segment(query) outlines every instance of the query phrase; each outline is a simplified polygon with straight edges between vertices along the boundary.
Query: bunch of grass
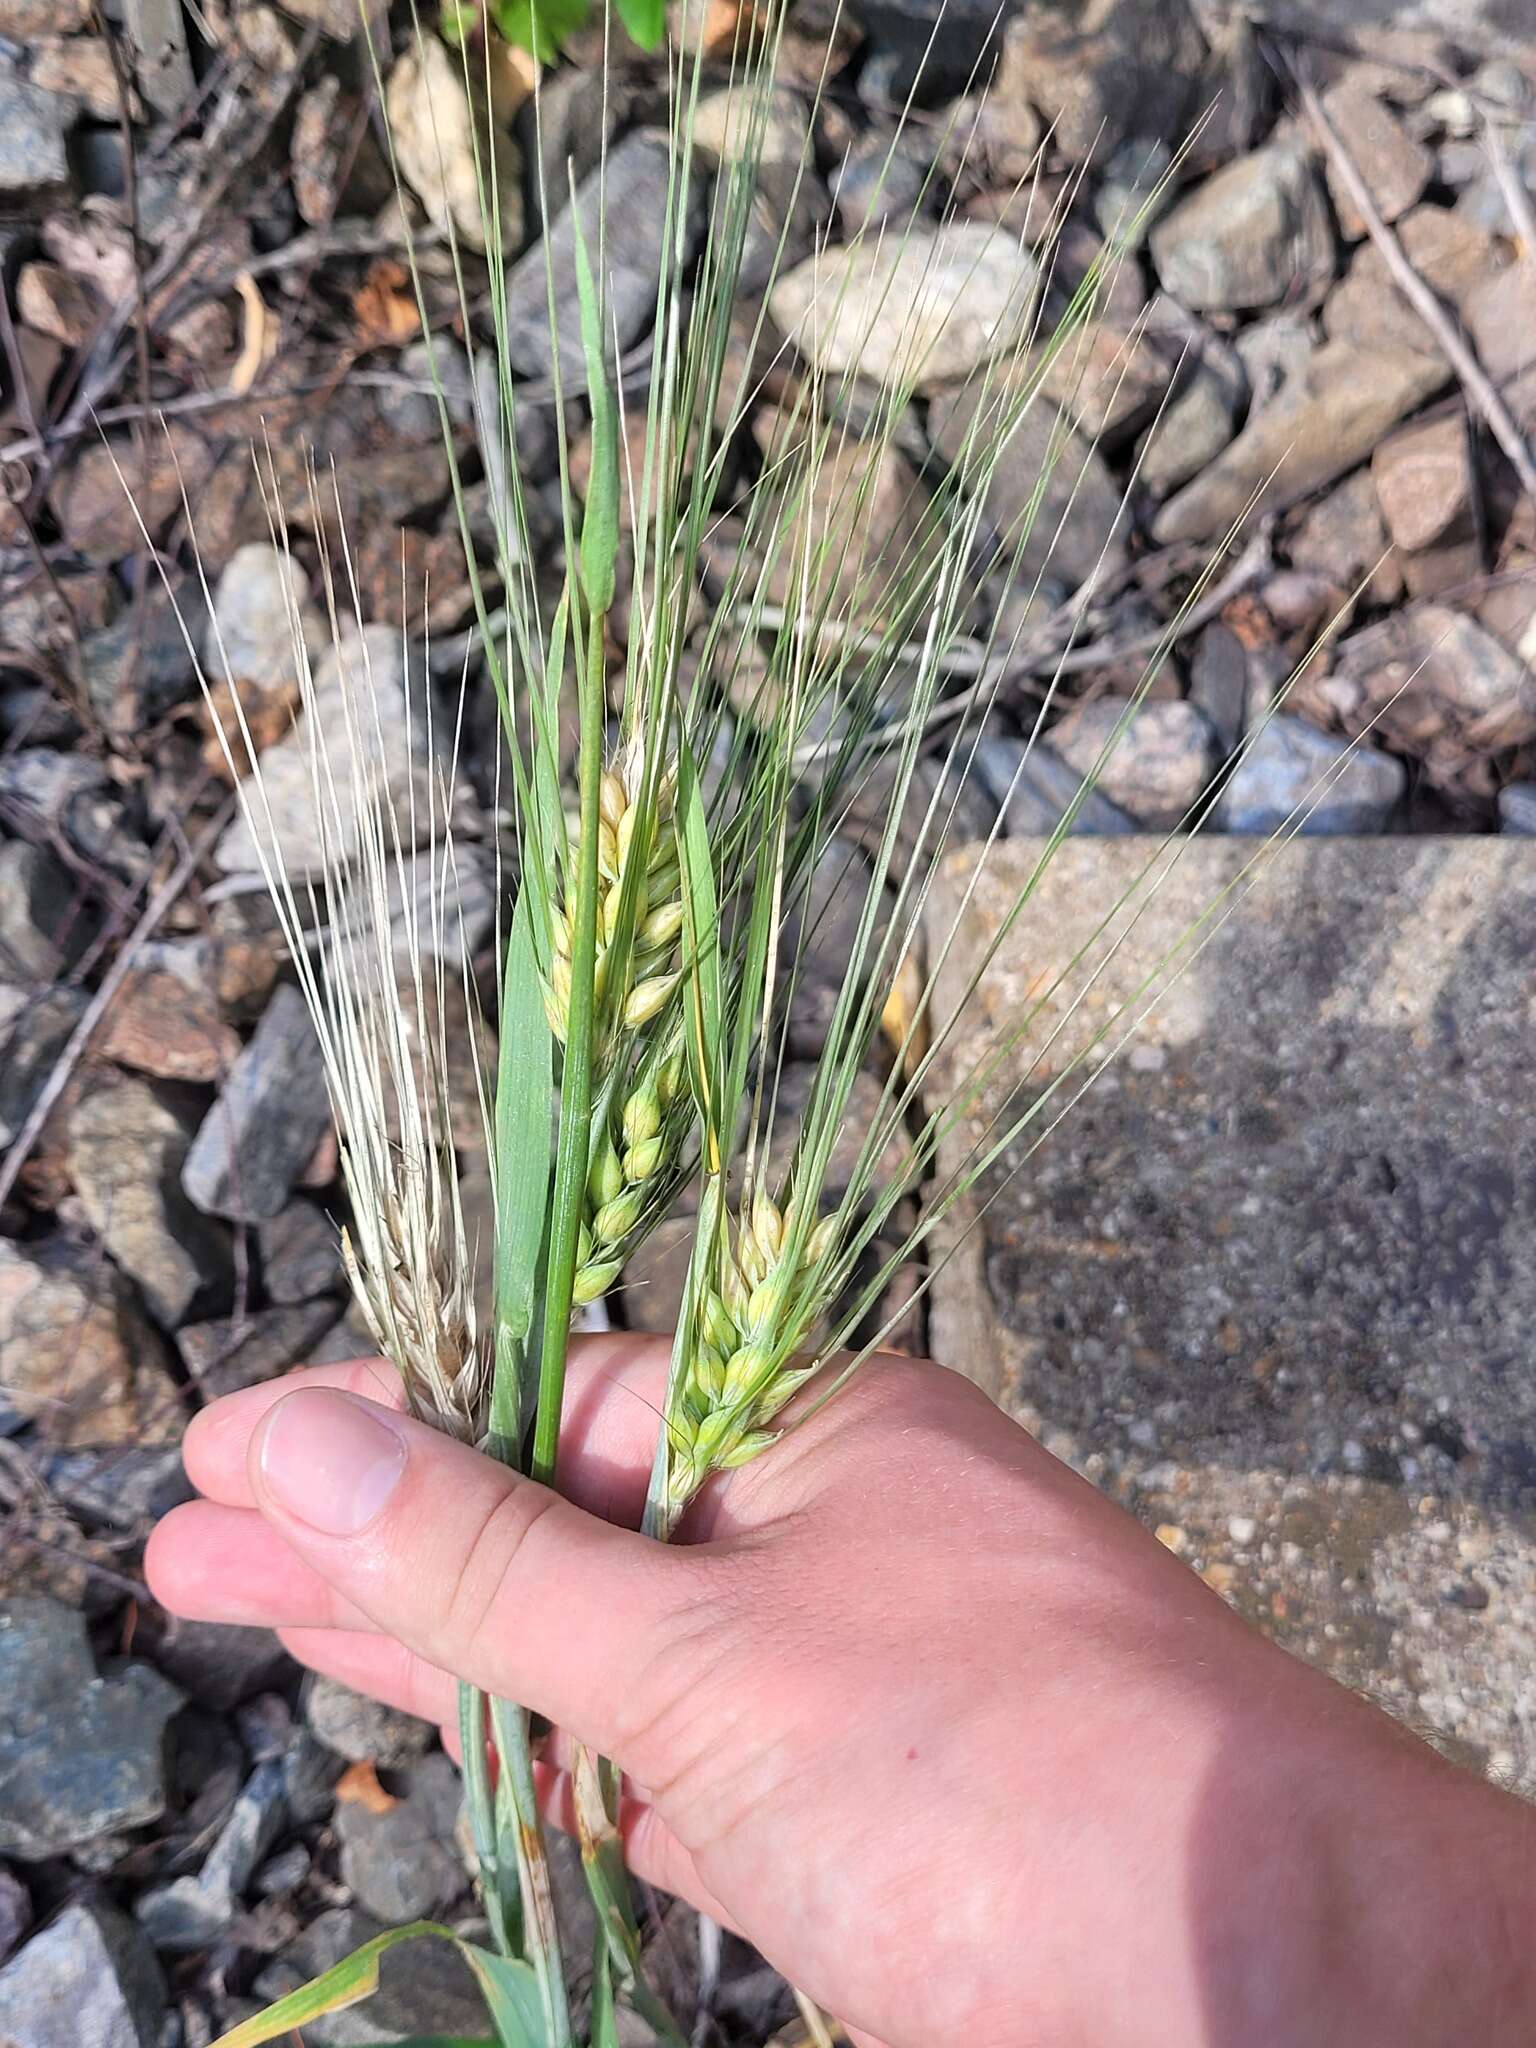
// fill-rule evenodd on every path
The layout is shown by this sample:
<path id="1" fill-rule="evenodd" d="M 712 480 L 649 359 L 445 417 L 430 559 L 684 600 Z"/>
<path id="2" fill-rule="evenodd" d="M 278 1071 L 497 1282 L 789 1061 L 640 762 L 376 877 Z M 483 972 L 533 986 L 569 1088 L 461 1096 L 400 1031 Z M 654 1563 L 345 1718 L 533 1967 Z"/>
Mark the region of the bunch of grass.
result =
<path id="1" fill-rule="evenodd" d="M 288 876 L 263 803 L 259 759 L 243 785 L 268 881 L 326 1054 L 354 1219 L 347 1266 L 368 1323 L 423 1414 L 545 1481 L 553 1478 L 570 1325 L 696 1175 L 696 1222 L 645 1526 L 667 1541 L 710 1476 L 758 1456 L 793 1413 L 792 1397 L 826 1400 L 881 1340 L 881 1290 L 999 1159 L 1017 1170 L 1096 1069 L 1084 1061 L 1132 1027 L 1136 1005 L 1120 1008 L 1032 1102 L 983 1125 L 961 1165 L 936 1177 L 941 1150 L 1052 998 L 983 1029 L 964 1005 L 936 1016 L 934 992 L 953 938 L 923 932 L 930 874 L 952 838 L 959 790 L 984 722 L 1018 657 L 1021 575 L 1054 454 L 1029 512 L 1008 537 L 987 528 L 986 491 L 1051 367 L 1071 358 L 1109 282 L 1097 265 L 1048 327 L 1036 292 L 1024 375 L 988 358 L 974 374 L 972 424 L 948 476 L 912 488 L 893 546 L 869 548 L 866 515 L 881 459 L 898 447 L 926 366 L 912 307 L 853 306 L 858 323 L 896 315 L 872 394 L 853 373 L 802 366 L 784 391 L 756 487 L 728 496 L 741 430 L 758 394 L 766 315 L 741 334 L 735 308 L 745 255 L 763 270 L 758 191 L 783 14 L 760 9 L 732 55 L 733 113 L 697 260 L 687 245 L 703 57 L 669 52 L 671 169 L 643 435 L 630 429 L 605 317 L 603 236 L 574 235 L 582 349 L 561 348 L 550 274 L 565 578 L 552 608 L 539 593 L 519 464 L 492 132 L 479 145 L 492 350 L 474 402 L 496 533 L 488 565 L 476 547 L 452 435 L 445 436 L 477 619 L 476 650 L 502 713 L 512 825 L 510 913 L 498 935 L 500 1053 L 481 1090 L 495 1198 L 494 1311 L 477 1322 L 447 1126 L 447 1047 L 428 1029 L 413 1053 L 406 1012 L 441 1014 L 445 968 L 414 942 L 403 996 L 387 914 L 390 865 L 423 840 L 446 889 L 457 856 L 447 801 L 403 820 L 374 801 L 367 674 L 359 677 L 339 755 L 314 747 L 315 804 L 337 827 L 325 903 Z M 528 1714 L 464 1692 L 465 1771 L 491 1944 L 462 1942 L 505 2048 L 571 2048 L 577 2037 L 533 1780 Z M 796 1122 L 778 1109 L 817 867 L 873 779 L 883 792 L 880 828 L 808 1104 Z M 586 1757 L 574 1772 L 585 1864 L 603 1928 L 586 2036 L 611 2042 L 617 2003 L 631 2004 L 666 2042 L 680 2036 L 645 1981 L 618 1839 L 614 1772 Z M 376 1976 L 377 1943 L 226 2038 L 250 2048 L 363 1993 Z M 894 1014 L 875 1113 L 834 1189 L 832 1163 L 853 1094 Z M 1124 935 L 1179 847 L 1153 848 L 1139 884 L 1105 910 L 1101 930 Z M 784 223 L 766 263 L 769 285 L 786 263 L 800 175 L 774 164 Z M 573 814 L 560 780 L 560 709 L 573 696 L 580 724 Z M 567 401 L 579 394 L 592 419 L 584 489 L 566 439 Z M 923 242 L 897 225 L 901 289 L 924 298 Z M 488 101 L 489 51 L 470 34 L 458 43 L 466 83 Z M 448 230 L 467 334 L 477 325 L 472 259 Z M 1038 735 L 1057 696 L 1074 640 L 1070 624 L 1039 696 Z M 1096 767 L 1042 852 L 1017 914 L 1093 786 Z M 1101 755 L 1101 767 L 1166 658 L 1175 622 Z M 610 646 L 625 649 L 610 733 Z M 976 976 L 1009 940 L 1009 915 L 984 950 Z M 835 325 L 849 310 L 838 293 L 815 316 Z"/>

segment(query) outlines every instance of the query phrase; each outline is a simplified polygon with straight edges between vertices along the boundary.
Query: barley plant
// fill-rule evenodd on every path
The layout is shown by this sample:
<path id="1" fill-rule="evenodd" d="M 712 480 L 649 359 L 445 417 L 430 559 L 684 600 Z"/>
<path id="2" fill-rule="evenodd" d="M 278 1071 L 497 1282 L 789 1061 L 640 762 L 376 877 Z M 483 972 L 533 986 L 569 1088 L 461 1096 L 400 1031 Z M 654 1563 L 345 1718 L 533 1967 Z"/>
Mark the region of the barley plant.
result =
<path id="1" fill-rule="evenodd" d="M 244 719 L 223 728 L 257 850 L 326 1058 L 353 1218 L 345 1255 L 361 1313 L 420 1416 L 547 1482 L 554 1474 L 569 1334 L 691 1180 L 696 1220 L 645 1525 L 669 1541 L 710 1476 L 750 1461 L 879 1346 L 886 1284 L 1001 1161 L 1015 1171 L 1135 1021 L 1141 998 L 1111 1015 L 1026 1109 L 1002 1111 L 956 1168 L 944 1141 L 971 1129 L 989 1080 L 1047 1007 L 987 1024 L 934 1003 L 950 940 L 926 927 L 930 876 L 958 837 L 956 801 L 990 706 L 1029 648 L 1042 730 L 1079 637 L 1093 630 L 1093 576 L 1073 613 L 1045 601 L 1052 524 L 1075 487 L 1047 449 L 1034 500 L 1006 533 L 987 523 L 988 484 L 1041 391 L 1079 376 L 1117 247 L 1069 286 L 1054 274 L 1052 221 L 1028 172 L 998 224 L 946 217 L 934 231 L 876 224 L 822 274 L 823 225 L 801 205 L 810 131 L 774 91 L 783 13 L 772 4 L 745 14 L 719 91 L 688 21 L 663 53 L 669 186 L 648 369 L 618 359 L 608 304 L 607 215 L 539 187 L 545 243 L 564 209 L 579 287 L 575 318 L 548 281 L 564 568 L 557 589 L 540 580 L 524 491 L 494 121 L 471 123 L 481 231 L 449 218 L 445 250 L 478 359 L 473 405 L 490 547 L 437 389 L 474 601 L 473 663 L 497 698 L 502 732 L 498 1052 L 477 1080 L 494 1191 L 493 1245 L 473 1242 L 454 1179 L 446 1014 L 470 970 L 437 936 L 459 900 L 454 794 L 462 705 L 414 707 L 438 730 L 407 807 L 378 801 L 385 735 L 344 538 L 322 563 L 345 720 L 309 719 L 311 800 L 327 850 L 324 883 L 289 871 Z M 277 2039 L 370 1992 L 385 1947 L 417 1938 L 455 1941 L 476 1974 L 503 2048 L 613 2042 L 620 2003 L 675 2045 L 678 2029 L 645 1980 L 615 1822 L 619 1786 L 601 1758 L 577 1759 L 575 1804 L 601 1931 L 588 2010 L 573 2014 L 534 1784 L 535 1733 L 522 1707 L 465 1691 L 461 1707 L 466 1783 L 488 1933 L 482 1942 L 430 1924 L 394 1930 L 224 2038 L 228 2048 Z M 854 938 L 804 1109 L 779 1103 L 800 963 L 826 899 L 827 868 L 857 817 L 873 859 L 858 875 Z M 494 105 L 498 36 L 469 8 L 412 26 L 415 48 L 471 107 Z M 914 399 L 951 407 L 953 460 L 919 485 L 901 455 Z M 857 1078 L 884 1076 L 851 1173 L 830 1174 Z M 973 281 L 985 284 L 988 327 L 958 388 L 950 357 Z M 734 485 L 754 400 L 769 388 L 778 402 L 749 491 Z M 870 549 L 865 511 L 890 472 L 906 480 L 894 540 Z M 1183 842 L 1172 835 L 1100 928 L 1122 933 Z M 492 8 L 547 60 L 573 21 Z M 403 854 L 427 848 L 426 904 L 402 909 L 391 883 Z M 1041 853 L 1026 898 L 1095 784 L 1090 773 Z M 1106 757 L 1165 658 L 1175 627 L 1151 653 Z M 956 130 L 925 153 L 963 172 L 972 137 Z M 660 41 L 662 23 L 637 4 L 619 11 L 641 40 Z M 275 471 L 262 450 L 275 543 L 287 544 Z M 1100 961 L 1082 957 L 1068 1012 L 1089 998 Z M 308 707 L 316 692 L 297 612 L 291 622 Z M 1228 906 L 1217 902 L 1179 950 L 1192 953 Z M 482 1252 L 495 1276 L 488 1309 L 472 1282 Z M 1220 550 L 1187 589 L 1192 606 L 1223 565 Z M 1170 955 L 1140 991 L 1148 1003 L 1181 960 Z M 382 103 L 392 52 L 370 42 Z M 409 257 L 425 324 L 424 247 Z M 562 773 L 562 735 L 575 723 L 574 770 Z M 207 687 L 228 702 L 216 649 Z"/>

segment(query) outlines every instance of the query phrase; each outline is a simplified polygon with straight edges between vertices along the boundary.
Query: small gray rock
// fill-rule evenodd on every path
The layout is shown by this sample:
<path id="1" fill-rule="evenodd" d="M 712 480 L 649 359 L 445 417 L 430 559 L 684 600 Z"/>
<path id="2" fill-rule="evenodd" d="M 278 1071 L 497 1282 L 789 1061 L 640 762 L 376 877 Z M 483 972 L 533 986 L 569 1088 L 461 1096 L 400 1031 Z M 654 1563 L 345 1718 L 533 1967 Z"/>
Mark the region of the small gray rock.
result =
<path id="1" fill-rule="evenodd" d="M 181 1703 L 180 1694 L 161 1676 L 144 1663 L 132 1663 L 110 1679 L 98 1676 L 82 1617 L 51 1599 L 24 1596 L 0 1604 L 0 1699 L 6 1703 L 0 1726 L 0 1854 L 34 1862 L 86 1844 L 95 1837 L 152 1823 L 166 1808 L 163 1727 Z"/>
<path id="2" fill-rule="evenodd" d="M 1171 830 L 1180 824 L 1205 790 L 1213 769 L 1213 731 L 1201 711 L 1183 701 L 1144 702 L 1132 708 L 1125 700 L 1105 697 L 1078 705 L 1052 730 L 1052 745 L 1078 776 L 1096 775 L 1098 788 L 1150 830 Z"/>
<path id="3" fill-rule="evenodd" d="M 1206 629 L 1199 639 L 1192 664 L 1189 699 L 1210 720 L 1222 755 L 1230 755 L 1241 737 L 1246 721 L 1249 692 L 1248 657 L 1242 642 L 1230 628 L 1218 621 Z"/>
<path id="4" fill-rule="evenodd" d="M 185 1473 L 179 1441 L 157 1446 L 122 1445 L 103 1451 L 62 1452 L 48 1459 L 42 1472 L 51 1494 L 61 1505 L 90 1522 L 136 1531 L 191 1497 L 191 1487 Z"/>
<path id="5" fill-rule="evenodd" d="M 405 1767 L 405 1791 L 394 1805 L 379 1813 L 358 1800 L 339 1802 L 334 1815 L 342 1877 L 364 1909 L 390 1924 L 437 1915 L 465 1891 L 469 1880 L 455 1837 L 463 1798 L 462 1780 L 450 1758 L 438 1751 Z"/>
<path id="6" fill-rule="evenodd" d="M 871 864 L 850 840 L 834 838 L 823 848 L 798 900 L 787 904 L 782 959 L 794 962 L 794 984 L 789 1006 L 788 1039 L 792 1055 L 814 1057 L 825 1044 L 835 1007 L 854 967 L 856 953 L 863 973 L 874 964 L 890 908 L 890 895 L 883 891 L 865 948 L 859 949 L 859 930 L 875 875 Z"/>
<path id="7" fill-rule="evenodd" d="M 206 1400 L 272 1378 L 308 1358 L 338 1317 L 341 1304 L 331 1298 L 255 1312 L 238 1322 L 227 1317 L 184 1327 L 177 1333 L 178 1350 Z"/>
<path id="8" fill-rule="evenodd" d="M 1181 364 L 1175 388 L 1147 431 L 1139 449 L 1135 474 L 1138 484 L 1155 499 L 1163 499 L 1194 476 L 1226 448 L 1235 435 L 1248 397 L 1248 381 L 1240 354 L 1209 333 L 1193 327 L 1181 336 L 1189 352 Z"/>
<path id="9" fill-rule="evenodd" d="M 1149 233 L 1153 218 L 1168 204 L 1168 189 L 1162 184 L 1172 164 L 1172 150 L 1161 137 L 1132 136 L 1121 143 L 1107 160 L 1093 205 L 1095 218 L 1103 234 L 1123 248 L 1138 247 Z"/>
<path id="10" fill-rule="evenodd" d="M 0 975 L 22 982 L 57 981 L 82 954 L 97 930 L 98 918 L 77 881 L 51 854 L 28 842 L 17 840 L 0 846 Z"/>
<path id="11" fill-rule="evenodd" d="M 84 1013 L 88 999 L 83 990 L 58 985 L 36 992 L 0 985 L 0 1144 L 8 1144 L 22 1126 L 58 1058 Z"/>
<path id="12" fill-rule="evenodd" d="M 1070 828 L 1071 833 L 1105 834 L 1132 833 L 1141 829 L 1137 821 L 1095 787 L 1084 791 L 1083 776 L 1043 742 L 989 734 L 979 741 L 973 760 L 973 770 L 1000 811 L 1004 836 L 1046 836 L 1055 832 L 1075 800 L 1080 800 Z"/>
<path id="13" fill-rule="evenodd" d="M 985 513 L 1011 552 L 1005 557 L 1022 586 L 1048 575 L 1074 590 L 1098 572 L 1111 573 L 1124 561 L 1127 513 L 1123 495 L 1091 441 L 1077 432 L 1058 408 L 1038 395 L 1020 415 L 1001 378 L 990 388 L 973 384 L 952 396 L 936 399 L 929 412 L 929 431 L 935 450 L 945 463 L 985 480 Z M 992 462 L 987 435 L 1008 432 L 1002 454 Z"/>
<path id="14" fill-rule="evenodd" d="M 242 1894 L 287 1817 L 281 1766 L 275 1762 L 260 1765 L 247 1782 L 199 1870 L 139 1897 L 134 1914 L 158 1950 L 184 1954 L 209 1945 L 228 1929 L 238 1911 Z"/>
<path id="15" fill-rule="evenodd" d="M 10 197 L 39 192 L 66 183 L 68 172 L 65 138 L 78 112 L 78 103 L 68 96 L 42 90 L 18 79 L 0 62 L 0 194 Z"/>
<path id="16" fill-rule="evenodd" d="M 909 145 L 906 139 L 876 129 L 854 143 L 829 180 L 831 192 L 844 233 L 851 239 L 861 233 L 911 219 L 922 200 L 932 164 Z"/>
<path id="17" fill-rule="evenodd" d="M 304 1700 L 304 1718 L 311 1731 L 325 1746 L 350 1762 L 371 1762 L 381 1768 L 400 1766 L 425 1753 L 434 1733 L 426 1722 L 357 1693 L 330 1678 L 319 1676 L 311 1681 Z"/>
<path id="18" fill-rule="evenodd" d="M 196 688 L 196 668 L 187 633 L 195 640 L 208 615 L 199 584 L 192 580 L 177 587 L 174 596 L 153 576 L 140 603 L 126 605 L 116 621 L 87 637 L 82 653 L 86 689 L 99 717 L 114 736 L 130 736 L 187 700 Z"/>
<path id="19" fill-rule="evenodd" d="M 668 144 L 658 135 L 637 129 L 610 151 L 606 167 L 606 215 L 603 225 L 608 340 L 624 352 L 645 331 L 653 318 L 664 253 L 670 168 Z M 507 279 L 507 347 L 514 368 L 526 377 L 545 378 L 553 373 L 556 358 L 548 321 L 548 275 L 552 275 L 560 369 L 567 394 L 586 388 L 576 279 L 575 236 L 569 201 L 544 239 L 535 242 L 515 263 Z M 578 186 L 574 200 L 591 264 L 598 264 L 599 176 L 593 172 Z M 689 242 L 699 222 L 698 185 L 690 186 Z"/>
<path id="20" fill-rule="evenodd" d="M 0 1237 L 0 1386 L 16 1408 L 35 1422 L 44 1439 L 62 1448 L 163 1444 L 179 1437 L 185 1413 L 159 1336 L 140 1313 L 128 1284 L 99 1250 L 62 1234 L 24 1244 Z"/>
<path id="21" fill-rule="evenodd" d="M 1507 834 L 1531 836 L 1536 834 L 1536 780 L 1507 784 L 1498 795 L 1498 812 L 1501 831 Z"/>
<path id="22" fill-rule="evenodd" d="M 1383 831 L 1406 788 L 1406 772 L 1401 761 L 1367 744 L 1354 745 L 1325 734 L 1300 719 L 1283 713 L 1272 716 L 1255 734 L 1239 760 L 1221 794 L 1215 815 L 1224 830 L 1266 836 L 1290 824 L 1308 834 L 1369 834 Z"/>
<path id="23" fill-rule="evenodd" d="M 1149 242 L 1161 284 L 1173 297 L 1192 310 L 1254 310 L 1275 304 L 1302 285 L 1319 285 L 1333 273 L 1334 240 L 1326 199 L 1308 153 L 1291 141 L 1277 141 L 1226 166 L 1199 185 L 1153 228 Z"/>
<path id="24" fill-rule="evenodd" d="M 230 1269 L 229 1241 L 185 1198 L 180 1179 L 190 1140 L 190 1121 L 145 1080 L 125 1079 L 82 1098 L 71 1114 L 68 1126 L 68 1165 L 87 1219 L 116 1262 L 136 1283 L 161 1326 L 172 1329 L 184 1318 L 196 1296 Z"/>
<path id="25" fill-rule="evenodd" d="M 219 577 L 205 643 L 204 661 L 210 675 L 260 687 L 273 687 L 298 681 L 300 649 L 295 645 L 295 633 L 303 638 L 309 594 L 308 581 L 300 565 L 270 542 L 250 542 L 234 551 Z M 230 743 L 237 765 L 244 766 L 244 745 L 237 731 L 230 731 Z"/>
<path id="26" fill-rule="evenodd" d="M 150 1652 L 156 1665 L 189 1698 L 218 1711 L 227 1711 L 254 1694 L 281 1688 L 294 1673 L 295 1666 L 272 1629 L 212 1622 L 177 1620 Z"/>
<path id="27" fill-rule="evenodd" d="M 286 984 L 275 990 L 251 1039 L 238 1058 L 193 1141 L 181 1177 L 186 1194 L 203 1211 L 241 1221 L 258 1221 L 278 1214 L 328 1126 L 331 1113 L 320 1047 L 303 998 L 297 989 Z"/>
<path id="28" fill-rule="evenodd" d="M 131 1922 L 105 1904 L 72 1903 L 0 1971 L 0 2024 L 5 2048 L 160 2048 L 167 2001 L 165 1982 L 149 1944 Z"/>
<path id="29" fill-rule="evenodd" d="M 0 1866 L 0 1964 L 13 1953 L 33 1921 L 31 1901 L 27 1889 L 11 1871 Z"/>
<path id="30" fill-rule="evenodd" d="M 257 1228 L 263 1283 L 269 1300 L 280 1305 L 303 1303 L 335 1290 L 344 1277 L 338 1228 L 318 1206 L 299 1197 Z"/>

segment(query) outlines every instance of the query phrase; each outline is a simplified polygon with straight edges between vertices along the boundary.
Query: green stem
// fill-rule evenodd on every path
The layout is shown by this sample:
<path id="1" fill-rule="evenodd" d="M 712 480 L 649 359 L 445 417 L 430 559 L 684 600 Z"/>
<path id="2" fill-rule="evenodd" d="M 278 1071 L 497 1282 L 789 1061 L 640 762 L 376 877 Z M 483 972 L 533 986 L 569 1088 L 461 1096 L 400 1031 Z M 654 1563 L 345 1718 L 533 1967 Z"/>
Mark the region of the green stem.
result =
<path id="1" fill-rule="evenodd" d="M 516 1952 L 517 1896 L 511 1889 L 511 1869 L 502 1856 L 496 1825 L 495 1798 L 490 1780 L 486 1743 L 486 1697 L 478 1688 L 462 1683 L 459 1688 L 459 1716 L 466 1808 L 470 1818 L 482 1893 L 498 1950 L 507 1956 Z"/>
<path id="2" fill-rule="evenodd" d="M 571 955 L 571 988 L 561 1086 L 561 1107 L 545 1291 L 543 1332 L 531 1475 L 545 1485 L 552 1483 L 559 1435 L 573 1293 L 588 1169 L 594 1045 L 594 982 L 596 953 L 604 668 L 605 613 L 591 613 L 586 664 L 580 680 L 579 821 L 577 887 Z"/>
<path id="3" fill-rule="evenodd" d="M 516 1858 L 520 1879 L 525 1943 L 538 1983 L 548 2048 L 575 2048 L 564 1974 L 563 1955 L 533 1775 L 528 1711 L 492 1697 L 490 1709 L 501 1773 L 501 1789 L 509 1797 L 515 1821 Z"/>

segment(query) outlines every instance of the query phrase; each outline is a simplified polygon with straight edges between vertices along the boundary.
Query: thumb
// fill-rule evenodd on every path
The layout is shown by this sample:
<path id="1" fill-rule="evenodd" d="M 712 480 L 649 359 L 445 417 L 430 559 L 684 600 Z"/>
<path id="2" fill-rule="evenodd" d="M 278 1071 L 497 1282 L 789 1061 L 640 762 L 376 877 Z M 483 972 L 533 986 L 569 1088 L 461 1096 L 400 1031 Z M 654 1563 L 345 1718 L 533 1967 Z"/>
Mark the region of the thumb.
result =
<path id="1" fill-rule="evenodd" d="M 667 1761 L 628 1754 L 638 1731 L 655 1728 L 669 1701 L 655 1696 L 665 1674 L 669 1699 L 684 1695 L 681 1649 L 703 1592 L 704 1562 L 603 1522 L 521 1475 L 428 1427 L 352 1393 L 315 1387 L 286 1396 L 263 1419 L 249 1442 L 249 1477 L 258 1511 L 296 1553 L 379 1628 L 424 1658 L 490 1693 L 534 1709 L 636 1773 Z"/>

